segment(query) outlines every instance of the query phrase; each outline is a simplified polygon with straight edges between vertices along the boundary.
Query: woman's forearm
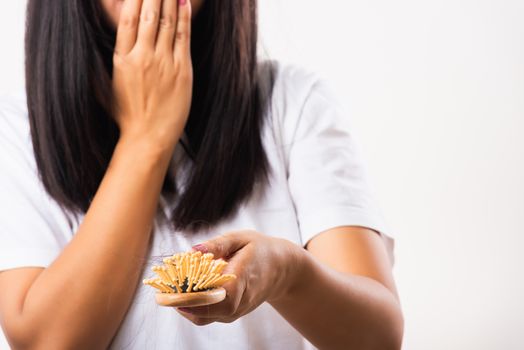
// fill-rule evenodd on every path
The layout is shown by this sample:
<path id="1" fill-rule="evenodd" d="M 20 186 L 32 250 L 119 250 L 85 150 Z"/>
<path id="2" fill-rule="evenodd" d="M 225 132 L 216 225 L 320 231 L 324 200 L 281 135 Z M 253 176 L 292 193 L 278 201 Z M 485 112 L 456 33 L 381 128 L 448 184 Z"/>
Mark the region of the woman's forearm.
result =
<path id="1" fill-rule="evenodd" d="M 46 348 L 74 348 L 79 345 L 83 348 L 104 348 L 109 344 L 128 308 L 136 288 L 147 250 L 159 196 L 172 151 L 155 149 L 152 143 L 140 143 L 121 140 L 116 147 L 109 166 L 89 209 L 74 237 L 55 261 L 39 275 L 27 292 L 19 320 L 19 330 L 31 337 L 32 344 L 39 348 L 38 344 L 46 344 Z"/>
<path id="2" fill-rule="evenodd" d="M 394 295 L 380 283 L 368 277 L 339 273 L 319 263 L 311 254 L 304 250 L 299 257 L 301 269 L 296 275 L 296 281 L 286 294 L 270 302 L 273 307 L 296 329 L 311 342 L 320 349 L 400 349 L 402 340 L 403 328 L 403 319 L 400 306 Z"/>

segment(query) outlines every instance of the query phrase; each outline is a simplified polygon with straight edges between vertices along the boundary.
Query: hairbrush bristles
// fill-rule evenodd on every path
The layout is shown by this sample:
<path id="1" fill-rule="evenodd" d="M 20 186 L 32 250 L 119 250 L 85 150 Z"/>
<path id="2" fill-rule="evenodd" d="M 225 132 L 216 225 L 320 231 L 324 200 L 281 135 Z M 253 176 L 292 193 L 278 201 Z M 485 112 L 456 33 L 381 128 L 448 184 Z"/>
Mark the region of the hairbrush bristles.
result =
<path id="1" fill-rule="evenodd" d="M 156 273 L 159 278 L 152 278 L 143 280 L 144 284 L 151 286 L 163 293 L 189 293 L 203 291 L 213 289 L 221 286 L 227 282 L 237 277 L 233 274 L 221 274 L 228 263 L 222 259 L 214 259 L 213 254 L 209 253 L 203 254 L 198 251 L 189 253 L 179 253 L 167 258 L 163 259 L 163 266 L 153 266 L 152 271 Z"/>

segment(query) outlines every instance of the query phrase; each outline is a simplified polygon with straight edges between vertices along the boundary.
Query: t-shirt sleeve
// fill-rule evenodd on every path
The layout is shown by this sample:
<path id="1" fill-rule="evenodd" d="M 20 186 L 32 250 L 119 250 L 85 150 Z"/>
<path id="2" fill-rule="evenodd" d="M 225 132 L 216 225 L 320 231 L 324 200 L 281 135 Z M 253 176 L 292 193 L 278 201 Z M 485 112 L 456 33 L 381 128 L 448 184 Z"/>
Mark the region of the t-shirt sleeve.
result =
<path id="1" fill-rule="evenodd" d="M 349 225 L 370 228 L 380 233 L 390 245 L 390 257 L 393 261 L 393 241 L 392 236 L 386 225 L 369 183 L 364 163 L 360 153 L 358 144 L 353 135 L 347 114 L 326 79 L 318 76 L 312 85 L 300 111 L 288 152 L 288 184 L 298 218 L 302 241 L 304 245 L 317 234 L 332 228 Z"/>
<path id="2" fill-rule="evenodd" d="M 65 216 L 61 216 L 57 208 L 47 196 L 37 174 L 30 139 L 28 124 L 26 117 L 21 110 L 7 106 L 3 101 L 0 105 L 0 159 L 2 163 L 0 175 L 0 271 L 20 267 L 47 267 L 58 255 L 68 241 L 67 234 L 69 224 Z"/>

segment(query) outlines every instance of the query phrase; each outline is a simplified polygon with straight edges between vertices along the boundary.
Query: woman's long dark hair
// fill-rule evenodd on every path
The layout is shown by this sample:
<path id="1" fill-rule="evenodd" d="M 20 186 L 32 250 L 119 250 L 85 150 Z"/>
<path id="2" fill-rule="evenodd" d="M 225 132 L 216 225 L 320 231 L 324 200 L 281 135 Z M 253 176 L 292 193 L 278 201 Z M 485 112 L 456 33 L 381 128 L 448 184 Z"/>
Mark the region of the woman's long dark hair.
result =
<path id="1" fill-rule="evenodd" d="M 257 61 L 257 0 L 235 0 L 221 1 L 207 0 L 193 23 L 192 52 L 194 75 L 193 102 L 185 131 L 189 142 L 184 147 L 192 161 L 191 172 L 184 192 L 177 190 L 173 177 L 169 172 L 163 184 L 162 195 L 173 199 L 177 194 L 178 204 L 172 213 L 174 229 L 194 231 L 213 225 L 233 214 L 250 196 L 257 186 L 267 184 L 270 169 L 263 145 L 261 132 L 270 99 L 273 76 L 272 69 L 261 70 Z M 113 102 L 111 86 L 112 60 L 116 32 L 109 24 L 98 0 L 28 0 L 25 44 L 26 56 L 26 91 L 32 141 L 39 175 L 46 190 L 61 207 L 72 213 L 86 213 L 105 173 L 119 136 L 118 127 L 112 116 Z M 262 84 L 261 72 L 269 73 L 269 84 Z"/>

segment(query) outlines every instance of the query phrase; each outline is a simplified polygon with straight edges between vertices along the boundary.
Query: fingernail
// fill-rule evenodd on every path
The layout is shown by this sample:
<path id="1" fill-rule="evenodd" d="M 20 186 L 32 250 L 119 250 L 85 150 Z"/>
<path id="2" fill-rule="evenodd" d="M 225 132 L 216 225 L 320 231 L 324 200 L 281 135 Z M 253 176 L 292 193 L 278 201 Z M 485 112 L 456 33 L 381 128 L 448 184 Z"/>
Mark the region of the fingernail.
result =
<path id="1" fill-rule="evenodd" d="M 179 0 L 179 5 L 185 5 L 187 0 Z"/>
<path id="2" fill-rule="evenodd" d="M 198 244 L 194 246 L 191 248 L 197 251 L 199 251 L 203 253 L 208 253 L 208 249 L 202 244 Z"/>

